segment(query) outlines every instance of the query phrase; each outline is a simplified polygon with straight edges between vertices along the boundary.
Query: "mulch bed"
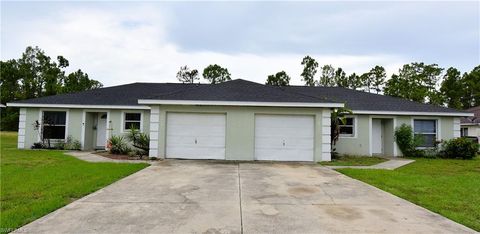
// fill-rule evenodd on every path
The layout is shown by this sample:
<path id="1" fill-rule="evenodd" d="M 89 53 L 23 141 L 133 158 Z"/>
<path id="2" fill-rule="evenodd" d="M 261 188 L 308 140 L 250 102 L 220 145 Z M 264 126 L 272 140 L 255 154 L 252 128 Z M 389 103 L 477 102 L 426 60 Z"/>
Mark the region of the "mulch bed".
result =
<path id="1" fill-rule="evenodd" d="M 141 160 L 141 158 L 137 156 L 122 155 L 116 154 L 112 154 L 108 152 L 96 152 L 95 154 L 108 158 L 112 159 L 121 160 Z"/>

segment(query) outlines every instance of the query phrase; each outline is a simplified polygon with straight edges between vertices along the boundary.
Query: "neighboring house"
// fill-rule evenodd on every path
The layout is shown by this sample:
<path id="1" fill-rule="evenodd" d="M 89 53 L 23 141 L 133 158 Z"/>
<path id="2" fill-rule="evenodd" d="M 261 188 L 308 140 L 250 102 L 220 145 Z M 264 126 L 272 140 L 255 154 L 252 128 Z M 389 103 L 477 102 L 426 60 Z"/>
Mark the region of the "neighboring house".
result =
<path id="1" fill-rule="evenodd" d="M 476 137 L 477 137 L 477 140 L 480 140 L 480 106 L 478 106 L 465 110 L 474 114 L 473 115 L 473 116 L 462 118 L 460 123 L 461 127 L 461 136 Z"/>
<path id="2" fill-rule="evenodd" d="M 109 136 L 126 134 L 132 125 L 150 135 L 150 156 L 162 158 L 303 161 L 330 161 L 330 117 L 332 109 L 346 106 L 354 111 L 341 128 L 342 134 L 337 145 L 337 152 L 345 154 L 397 156 L 401 154 L 393 138 L 395 128 L 403 123 L 414 126 L 415 133 L 425 137 L 424 147 L 432 146 L 435 140 L 448 139 L 460 136 L 460 117 L 472 115 L 452 109 L 408 101 L 402 99 L 339 88 L 293 86 L 283 87 L 269 86 L 243 80 L 235 80 L 214 85 L 200 84 L 148 83 L 135 83 L 69 94 L 59 95 L 8 103 L 8 106 L 20 107 L 18 147 L 27 149 L 40 140 L 41 129 L 35 130 L 35 121 L 48 123 L 43 125 L 43 132 L 49 132 L 47 138 L 63 140 L 69 136 L 80 141 L 84 150 L 105 149 Z"/>

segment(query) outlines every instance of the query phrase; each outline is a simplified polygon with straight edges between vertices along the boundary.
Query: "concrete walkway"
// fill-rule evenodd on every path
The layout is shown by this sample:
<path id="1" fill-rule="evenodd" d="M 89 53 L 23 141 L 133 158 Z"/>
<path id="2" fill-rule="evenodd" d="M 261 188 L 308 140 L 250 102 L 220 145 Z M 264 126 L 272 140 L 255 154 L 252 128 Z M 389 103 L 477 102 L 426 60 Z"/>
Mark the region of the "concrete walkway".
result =
<path id="1" fill-rule="evenodd" d="M 142 160 L 123 160 L 113 159 L 101 156 L 93 153 L 94 152 L 78 151 L 68 151 L 70 152 L 66 152 L 66 154 L 88 162 L 105 162 L 126 163 L 145 163 L 152 164 L 156 161 Z"/>
<path id="2" fill-rule="evenodd" d="M 378 169 L 393 170 L 411 163 L 415 161 L 416 160 L 404 159 L 389 159 L 391 160 L 385 162 L 369 166 L 326 166 L 327 168 L 336 169 L 346 168 L 365 169 Z"/>

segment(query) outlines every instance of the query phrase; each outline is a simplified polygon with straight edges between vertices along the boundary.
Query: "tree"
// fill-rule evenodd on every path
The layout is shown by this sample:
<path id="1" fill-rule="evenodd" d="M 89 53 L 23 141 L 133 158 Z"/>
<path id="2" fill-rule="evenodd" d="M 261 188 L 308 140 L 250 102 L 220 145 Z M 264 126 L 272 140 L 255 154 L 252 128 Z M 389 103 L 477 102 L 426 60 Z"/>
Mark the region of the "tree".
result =
<path id="1" fill-rule="evenodd" d="M 371 88 L 376 91 L 377 95 L 382 89 L 382 87 L 385 83 L 386 74 L 385 70 L 382 66 L 377 66 L 379 65 L 376 66 L 370 70 L 369 75 L 369 85 L 372 86 L 368 88 L 370 89 Z"/>
<path id="2" fill-rule="evenodd" d="M 368 73 L 364 73 L 359 77 L 360 83 L 361 81 L 361 86 L 365 92 L 371 92 L 371 81 L 372 83 L 370 72 L 366 72 Z"/>
<path id="3" fill-rule="evenodd" d="M 305 56 L 300 64 L 304 66 L 301 76 L 303 77 L 302 79 L 305 83 L 306 86 L 315 86 L 315 81 L 314 77 L 317 72 L 318 64 L 315 60 L 309 56 Z"/>
<path id="4" fill-rule="evenodd" d="M 79 81 L 70 85 L 71 79 L 65 76 L 65 68 L 69 66 L 68 60 L 62 56 L 58 56 L 56 61 L 52 60 L 45 52 L 38 47 L 28 46 L 22 54 L 20 58 L 6 61 L 1 61 L 0 68 L 1 99 L 2 103 L 25 99 L 34 98 L 66 92 L 79 91 L 102 87 L 101 83 L 95 80 L 89 79 L 87 74 L 77 74 Z M 17 130 L 18 126 L 18 108 L 7 107 L 1 111 L 1 121 L 0 130 Z"/>
<path id="5" fill-rule="evenodd" d="M 346 122 L 346 117 L 347 115 L 351 115 L 353 113 L 350 109 L 346 108 L 337 108 L 339 109 L 334 109 L 331 114 L 331 149 L 333 157 L 331 158 L 335 158 L 336 154 L 336 149 L 335 145 L 339 138 L 340 134 L 340 125 L 345 124 Z"/>
<path id="6" fill-rule="evenodd" d="M 447 69 L 446 73 L 443 78 L 443 82 L 441 84 L 440 91 L 444 97 L 446 102 L 447 106 L 451 108 L 462 109 L 462 97 L 465 91 L 464 91 L 462 82 L 463 82 L 461 74 L 456 68 L 451 67 Z"/>
<path id="7" fill-rule="evenodd" d="M 427 102 L 431 104 L 442 104 L 442 99 L 437 89 L 437 84 L 443 69 L 439 68 L 437 64 L 433 64 L 427 65 L 423 63 L 412 63 L 410 64 L 405 64 L 399 71 L 398 75 L 394 74 L 391 79 L 387 81 L 384 91 L 385 94 L 423 103 Z"/>
<path id="8" fill-rule="evenodd" d="M 78 70 L 69 74 L 64 80 L 64 85 L 62 91 L 62 93 L 67 93 L 76 92 L 100 88 L 103 86 L 99 81 L 89 79 L 88 74 L 83 72 L 81 69 Z"/>
<path id="9" fill-rule="evenodd" d="M 472 71 L 463 75 L 462 82 L 464 93 L 461 99 L 462 105 L 464 109 L 465 109 L 480 105 L 480 65 L 476 67 L 472 70 Z"/>
<path id="10" fill-rule="evenodd" d="M 319 83 L 320 86 L 331 87 L 335 85 L 335 70 L 332 65 L 324 65 L 321 69 L 321 73 Z"/>
<path id="11" fill-rule="evenodd" d="M 192 70 L 185 65 L 186 66 L 181 67 L 176 76 L 179 81 L 183 83 L 193 83 L 197 80 L 199 80 L 198 74 L 198 70 L 194 69 Z"/>
<path id="12" fill-rule="evenodd" d="M 270 85 L 281 86 L 288 86 L 289 84 L 290 78 L 286 73 L 285 71 L 280 71 L 282 72 L 278 72 L 274 75 L 269 75 L 267 79 L 266 84 Z"/>
<path id="13" fill-rule="evenodd" d="M 351 89 L 356 90 L 362 87 L 362 81 L 358 75 L 355 73 L 353 73 L 347 77 L 347 87 Z"/>
<path id="14" fill-rule="evenodd" d="M 348 86 L 348 80 L 346 74 L 343 70 L 342 68 L 338 68 L 335 72 L 334 80 L 335 82 L 334 86 L 340 87 L 344 87 L 347 88 Z"/>
<path id="15" fill-rule="evenodd" d="M 210 81 L 211 84 L 214 84 L 223 82 L 231 80 L 231 75 L 228 70 L 228 69 L 222 67 L 216 64 L 212 65 L 210 65 L 205 68 L 202 75 L 206 80 Z"/>

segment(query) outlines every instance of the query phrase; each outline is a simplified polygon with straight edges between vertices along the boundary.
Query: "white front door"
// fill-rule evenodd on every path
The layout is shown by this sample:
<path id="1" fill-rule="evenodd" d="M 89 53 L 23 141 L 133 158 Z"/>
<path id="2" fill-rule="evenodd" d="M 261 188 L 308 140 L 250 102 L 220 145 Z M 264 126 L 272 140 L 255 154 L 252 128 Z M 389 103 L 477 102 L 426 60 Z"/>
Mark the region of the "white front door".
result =
<path id="1" fill-rule="evenodd" d="M 313 116 L 290 115 L 256 115 L 255 120 L 255 160 L 261 160 L 284 161 L 313 161 L 314 149 L 314 120 Z"/>
<path id="2" fill-rule="evenodd" d="M 225 159 L 225 144 L 226 122 L 226 114 L 220 114 L 186 113 L 168 113 L 167 118 L 166 158 L 173 158 L 196 159 Z"/>
<path id="3" fill-rule="evenodd" d="M 372 154 L 383 154 L 383 137 L 382 124 L 382 120 L 380 119 L 372 119 Z"/>
<path id="4" fill-rule="evenodd" d="M 107 114 L 105 113 L 98 113 L 97 117 L 96 140 L 96 144 L 97 148 L 105 148 L 106 146 L 106 128 Z"/>

